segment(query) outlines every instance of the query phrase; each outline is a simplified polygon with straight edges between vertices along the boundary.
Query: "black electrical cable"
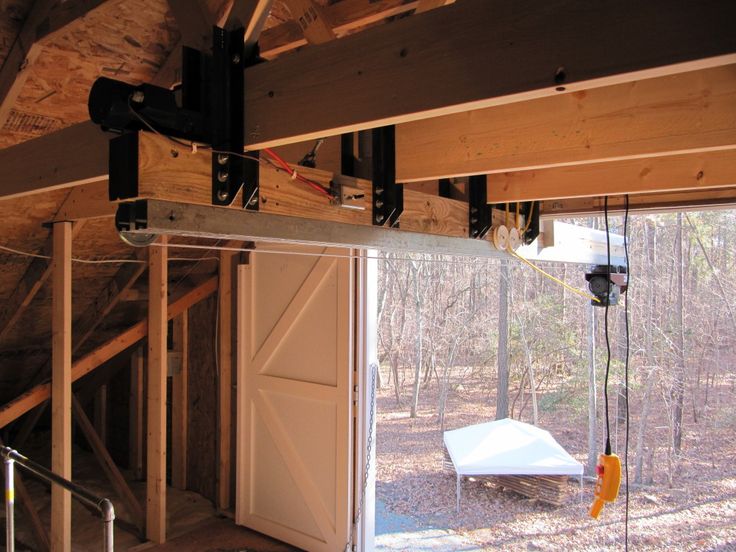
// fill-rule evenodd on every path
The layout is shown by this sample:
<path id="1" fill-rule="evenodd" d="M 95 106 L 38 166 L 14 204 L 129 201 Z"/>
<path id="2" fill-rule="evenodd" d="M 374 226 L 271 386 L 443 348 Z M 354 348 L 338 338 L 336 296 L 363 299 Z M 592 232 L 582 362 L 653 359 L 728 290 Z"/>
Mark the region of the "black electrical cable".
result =
<path id="1" fill-rule="evenodd" d="M 628 240 L 629 204 L 629 196 L 625 194 L 624 203 L 625 208 L 624 215 L 624 248 L 626 264 L 627 278 L 627 291 L 624 305 L 625 323 L 625 362 L 624 366 L 625 378 L 625 404 L 626 414 L 624 466 L 625 466 L 625 550 L 628 551 L 628 532 L 629 510 L 629 467 L 628 463 L 629 447 L 629 358 L 630 345 L 629 316 L 628 300 L 631 281 L 631 267 L 629 259 Z"/>
<path id="2" fill-rule="evenodd" d="M 611 279 L 610 275 L 611 265 L 610 240 L 608 213 L 608 196 L 604 197 L 604 213 L 606 236 L 607 260 L 607 269 L 608 291 L 605 304 L 604 327 L 604 332 L 607 351 L 607 356 L 604 385 L 605 419 L 606 427 L 605 455 L 611 455 L 610 428 L 608 398 L 608 386 L 611 358 L 611 352 L 608 323 L 608 317 L 610 298 L 610 293 Z"/>

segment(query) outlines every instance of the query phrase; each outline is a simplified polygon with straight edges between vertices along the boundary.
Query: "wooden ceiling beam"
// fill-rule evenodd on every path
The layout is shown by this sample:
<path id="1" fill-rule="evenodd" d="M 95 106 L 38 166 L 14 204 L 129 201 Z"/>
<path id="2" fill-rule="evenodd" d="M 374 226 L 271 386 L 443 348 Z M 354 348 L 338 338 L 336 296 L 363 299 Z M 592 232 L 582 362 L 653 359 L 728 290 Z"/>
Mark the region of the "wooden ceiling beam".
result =
<path id="1" fill-rule="evenodd" d="M 301 28 L 305 38 L 311 44 L 320 44 L 332 41 L 337 37 L 322 7 L 317 4 L 312 0 L 283 0 L 290 12 L 294 21 L 298 23 Z"/>
<path id="2" fill-rule="evenodd" d="M 736 186 L 736 149 L 656 157 L 514 172 L 489 175 L 487 187 L 488 203 L 500 203 L 520 201 L 543 200 L 610 195 L 633 194 L 719 188 Z"/>
<path id="3" fill-rule="evenodd" d="M 489 174 L 684 153 L 690 153 L 736 147 L 736 64 L 578 92 L 409 123 L 396 127 L 397 180 L 411 181 L 477 174 Z"/>
<path id="4" fill-rule="evenodd" d="M 72 364 L 71 377 L 73 383 L 84 376 L 147 336 L 148 320 L 142 320 L 98 347 Z M 50 383 L 42 383 L 34 387 L 13 400 L 0 407 L 0 429 L 5 426 L 33 408 L 41 404 L 50 398 Z M 216 291 L 218 286 L 218 279 L 215 275 L 193 289 L 186 292 L 179 298 L 168 304 L 168 318 L 172 319 L 200 301 L 208 297 Z"/>
<path id="5" fill-rule="evenodd" d="M 736 19 L 736 3 L 719 1 L 653 0 L 625 10 L 612 1 L 597 5 L 595 10 L 587 9 L 580 0 L 554 0 L 541 6 L 535 0 L 464 0 L 453 5 L 372 28 L 336 41 L 308 48 L 276 60 L 247 68 L 245 103 L 246 143 L 249 149 L 260 149 L 332 135 L 539 98 L 736 62 L 736 37 L 730 22 Z"/>
<path id="6" fill-rule="evenodd" d="M 736 207 L 736 186 L 728 188 L 681 191 L 677 192 L 664 192 L 630 195 L 629 200 L 630 211 L 643 214 L 650 213 L 680 212 L 686 209 L 690 211 L 707 210 Z M 541 202 L 540 213 L 541 217 L 546 219 L 571 217 L 576 216 L 600 216 L 604 211 L 604 197 L 581 197 L 547 200 Z M 624 195 L 609 196 L 608 206 L 610 214 L 622 215 L 624 211 Z"/>

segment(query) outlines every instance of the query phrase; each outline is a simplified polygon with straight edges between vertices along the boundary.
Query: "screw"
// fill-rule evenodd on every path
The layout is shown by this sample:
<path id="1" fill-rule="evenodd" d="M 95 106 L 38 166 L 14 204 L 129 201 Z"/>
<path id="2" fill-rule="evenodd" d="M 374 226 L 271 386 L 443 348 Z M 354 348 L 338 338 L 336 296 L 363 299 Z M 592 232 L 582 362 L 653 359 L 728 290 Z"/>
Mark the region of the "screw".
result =
<path id="1" fill-rule="evenodd" d="M 383 201 L 379 200 L 376 200 L 375 205 L 376 208 L 378 209 L 382 208 L 384 204 Z"/>
<path id="2" fill-rule="evenodd" d="M 376 195 L 381 195 L 383 192 L 384 191 L 382 187 L 377 187 L 375 190 Z"/>
<path id="3" fill-rule="evenodd" d="M 217 163 L 220 165 L 226 165 L 229 160 L 229 155 L 221 153 L 217 155 Z"/>
<path id="4" fill-rule="evenodd" d="M 249 204 L 250 205 L 252 206 L 257 204 L 258 202 L 258 197 L 254 196 L 250 201 Z"/>
<path id="5" fill-rule="evenodd" d="M 228 182 L 227 181 L 229 177 L 229 173 L 223 170 L 218 172 L 217 176 L 217 180 L 222 183 Z"/>
<path id="6" fill-rule="evenodd" d="M 132 102 L 137 103 L 143 103 L 145 96 L 143 91 L 137 90 L 132 93 L 130 98 Z"/>
<path id="7" fill-rule="evenodd" d="M 219 201 L 225 201 L 229 198 L 229 194 L 227 190 L 225 189 L 220 189 L 217 193 L 217 197 Z"/>
<path id="8" fill-rule="evenodd" d="M 377 214 L 375 218 L 376 222 L 380 224 L 381 223 L 382 223 L 385 217 L 381 214 Z"/>
<path id="9" fill-rule="evenodd" d="M 232 56 L 232 61 L 234 65 L 235 65 L 239 64 L 241 60 L 241 56 L 237 53 Z"/>

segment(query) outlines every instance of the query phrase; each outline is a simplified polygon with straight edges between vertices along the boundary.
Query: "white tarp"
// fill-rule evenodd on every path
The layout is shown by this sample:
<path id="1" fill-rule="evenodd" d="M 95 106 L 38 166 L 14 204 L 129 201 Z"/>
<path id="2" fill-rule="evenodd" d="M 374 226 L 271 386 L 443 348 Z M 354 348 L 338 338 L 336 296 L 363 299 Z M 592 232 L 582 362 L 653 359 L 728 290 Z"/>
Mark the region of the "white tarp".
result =
<path id="1" fill-rule="evenodd" d="M 459 510 L 460 494 L 460 480 L 462 476 L 483 475 L 566 475 L 583 477 L 583 465 L 568 454 L 549 432 L 529 424 L 506 418 L 501 420 L 469 426 L 444 433 L 444 442 L 457 473 L 457 505 Z"/>

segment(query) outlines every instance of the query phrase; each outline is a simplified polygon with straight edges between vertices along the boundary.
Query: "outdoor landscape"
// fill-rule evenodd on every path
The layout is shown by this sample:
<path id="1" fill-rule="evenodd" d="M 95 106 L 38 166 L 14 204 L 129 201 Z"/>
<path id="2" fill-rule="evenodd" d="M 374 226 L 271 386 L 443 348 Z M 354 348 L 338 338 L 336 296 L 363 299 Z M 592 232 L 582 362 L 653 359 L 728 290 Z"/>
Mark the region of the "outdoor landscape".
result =
<path id="1" fill-rule="evenodd" d="M 624 547 L 625 486 L 615 504 L 606 506 L 597 522 L 587 515 L 593 495 L 594 465 L 605 439 L 603 386 L 606 366 L 605 309 L 589 307 L 590 301 L 573 293 L 514 259 L 474 260 L 402 255 L 379 260 L 379 357 L 381 365 L 377 420 L 377 544 L 382 550 L 593 550 Z M 626 302 L 629 310 L 629 547 L 638 550 L 736 550 L 736 476 L 734 342 L 736 331 L 731 277 L 736 259 L 736 212 L 725 210 L 699 213 L 631 216 L 628 222 L 631 280 L 626 298 L 608 312 L 610 350 L 609 403 L 612 449 L 624 459 L 626 446 L 625 360 L 626 356 Z M 568 452 L 587 467 L 583 496 L 576 481 L 571 480 L 566 504 L 557 508 L 496 487 L 491 479 L 464 480 L 460 513 L 455 512 L 455 472 L 443 469 L 443 431 L 498 418 L 511 417 L 547 429 Z M 543 269 L 580 290 L 586 290 L 585 266 L 542 263 Z M 610 217 L 610 232 L 623 234 L 623 216 Z M 587 227 L 604 228 L 603 219 L 574 220 Z"/>

